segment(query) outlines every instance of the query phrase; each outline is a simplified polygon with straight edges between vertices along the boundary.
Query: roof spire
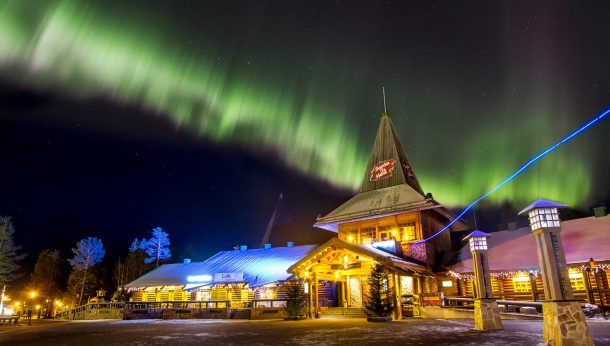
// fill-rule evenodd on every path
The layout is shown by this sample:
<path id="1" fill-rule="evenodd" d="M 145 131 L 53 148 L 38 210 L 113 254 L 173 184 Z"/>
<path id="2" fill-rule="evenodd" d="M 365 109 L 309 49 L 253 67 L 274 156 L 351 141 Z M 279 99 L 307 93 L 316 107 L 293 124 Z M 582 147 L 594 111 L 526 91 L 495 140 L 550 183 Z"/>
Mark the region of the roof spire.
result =
<path id="1" fill-rule="evenodd" d="M 384 107 L 384 111 L 383 115 L 388 115 L 387 112 L 386 100 L 385 89 L 383 85 L 382 87 L 383 103 Z"/>

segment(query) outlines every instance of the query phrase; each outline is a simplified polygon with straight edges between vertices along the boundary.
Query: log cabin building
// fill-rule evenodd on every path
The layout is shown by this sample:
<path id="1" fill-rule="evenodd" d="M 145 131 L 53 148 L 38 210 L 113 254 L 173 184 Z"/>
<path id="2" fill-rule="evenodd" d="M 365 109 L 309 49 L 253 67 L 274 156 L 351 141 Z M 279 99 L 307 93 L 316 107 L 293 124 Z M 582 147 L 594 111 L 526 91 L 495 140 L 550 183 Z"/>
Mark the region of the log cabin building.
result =
<path id="1" fill-rule="evenodd" d="M 600 304 L 600 296 L 604 298 L 604 306 L 610 306 L 610 290 L 608 278 L 610 274 L 610 216 L 606 215 L 605 210 L 600 208 L 594 216 L 564 221 L 561 222 L 561 234 L 574 298 L 581 301 L 596 304 Z M 545 299 L 539 268 L 536 246 L 533 241 L 530 226 L 516 229 L 493 232 L 487 242 L 493 292 L 495 297 L 506 300 L 537 301 Z M 458 252 L 457 262 L 450 266 L 446 277 L 442 281 L 447 283 L 444 290 L 447 295 L 458 296 L 473 296 L 472 280 L 474 276 L 472 258 L 467 245 Z"/>
<path id="2" fill-rule="evenodd" d="M 321 245 L 310 245 L 271 247 L 272 223 L 283 218 L 277 213 L 282 201 L 281 196 L 258 250 L 242 246 L 232 251 L 222 251 L 203 262 L 166 264 L 125 286 L 132 292 L 132 301 L 194 300 L 199 301 L 229 300 L 232 306 L 247 306 L 253 299 L 283 299 L 282 283 L 291 278 L 302 280 L 308 296 L 310 316 L 327 307 L 363 308 L 368 290 L 367 279 L 374 265 L 383 264 L 389 272 L 388 287 L 397 299 L 396 306 L 402 306 L 404 297 L 436 297 L 440 294 L 472 297 L 472 259 L 467 245 L 461 248 L 452 246 L 451 232 L 467 231 L 468 226 L 459 220 L 445 232 L 428 240 L 455 217 L 428 193 L 424 193 L 387 113 L 383 113 L 362 183 L 356 195 L 326 215 L 318 218 L 314 226 L 337 234 Z M 562 222 L 564 241 L 572 285 L 577 299 L 594 303 L 601 295 L 609 305 L 608 277 L 610 265 L 610 216 L 602 216 Z M 528 227 L 515 230 L 494 232 L 488 242 L 494 296 L 502 299 L 525 300 L 544 300 L 534 239 Z M 587 270 L 592 256 L 597 260 L 596 271 Z M 274 232 L 285 239 L 288 226 Z M 401 318 L 402 309 L 395 309 L 394 318 Z"/>

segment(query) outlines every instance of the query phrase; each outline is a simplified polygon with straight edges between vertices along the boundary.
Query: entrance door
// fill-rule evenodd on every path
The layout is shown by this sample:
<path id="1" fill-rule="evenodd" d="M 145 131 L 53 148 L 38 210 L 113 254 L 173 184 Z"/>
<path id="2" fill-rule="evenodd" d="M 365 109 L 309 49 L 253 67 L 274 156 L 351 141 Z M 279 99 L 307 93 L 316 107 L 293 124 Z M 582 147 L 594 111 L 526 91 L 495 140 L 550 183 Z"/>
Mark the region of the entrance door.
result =
<path id="1" fill-rule="evenodd" d="M 350 293 L 349 295 L 350 299 L 349 306 L 354 307 L 361 307 L 362 305 L 362 289 L 361 284 L 360 277 L 350 277 L 349 282 Z"/>

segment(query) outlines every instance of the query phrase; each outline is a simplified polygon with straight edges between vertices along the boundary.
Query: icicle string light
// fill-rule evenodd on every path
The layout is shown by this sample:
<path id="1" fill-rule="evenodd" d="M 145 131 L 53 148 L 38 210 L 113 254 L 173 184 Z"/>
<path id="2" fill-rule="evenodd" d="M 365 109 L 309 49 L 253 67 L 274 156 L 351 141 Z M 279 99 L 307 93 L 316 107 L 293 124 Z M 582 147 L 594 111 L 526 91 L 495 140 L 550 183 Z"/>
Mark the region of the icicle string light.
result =
<path id="1" fill-rule="evenodd" d="M 574 138 L 607 116 L 610 112 L 610 107 L 608 107 L 591 120 L 556 143 L 552 145 L 536 155 L 525 163 L 508 177 L 492 189 L 468 205 L 462 212 L 443 228 L 438 232 L 427 238 L 419 241 L 413 242 L 415 244 L 423 243 L 436 237 L 448 229 L 456 222 L 463 217 L 466 213 L 480 202 L 507 184 L 522 173 L 533 164 L 546 156 L 558 148 L 558 147 Z"/>

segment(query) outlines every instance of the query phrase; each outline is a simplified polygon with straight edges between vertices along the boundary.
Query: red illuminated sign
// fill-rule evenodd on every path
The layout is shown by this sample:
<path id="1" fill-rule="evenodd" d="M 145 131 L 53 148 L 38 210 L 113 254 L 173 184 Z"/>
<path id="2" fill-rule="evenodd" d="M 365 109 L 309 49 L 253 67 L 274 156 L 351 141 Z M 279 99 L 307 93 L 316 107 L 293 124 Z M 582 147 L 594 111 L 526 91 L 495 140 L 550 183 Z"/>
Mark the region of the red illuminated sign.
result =
<path id="1" fill-rule="evenodd" d="M 387 178 L 392 176 L 392 170 L 394 169 L 394 165 L 396 161 L 393 158 L 388 160 L 382 161 L 375 164 L 370 173 L 371 173 L 370 177 L 370 181 L 375 181 Z"/>

